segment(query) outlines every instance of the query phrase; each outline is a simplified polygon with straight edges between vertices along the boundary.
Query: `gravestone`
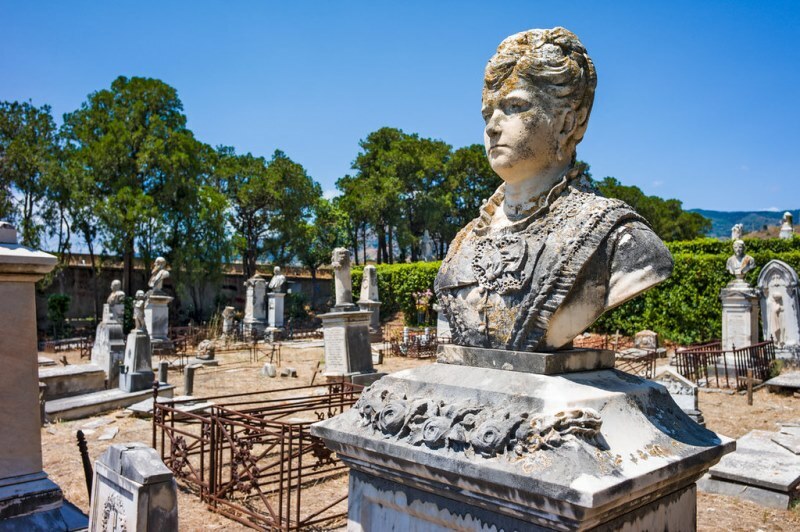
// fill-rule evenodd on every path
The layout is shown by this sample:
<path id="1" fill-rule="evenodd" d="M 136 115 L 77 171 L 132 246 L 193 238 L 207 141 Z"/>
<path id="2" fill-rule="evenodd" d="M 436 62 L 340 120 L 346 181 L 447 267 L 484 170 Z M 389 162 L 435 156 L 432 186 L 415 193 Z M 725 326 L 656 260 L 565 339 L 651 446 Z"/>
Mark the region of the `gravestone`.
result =
<path id="1" fill-rule="evenodd" d="M 222 326 L 222 333 L 223 337 L 228 338 L 233 334 L 234 326 L 235 309 L 231 306 L 226 306 L 222 312 L 222 317 L 223 321 Z"/>
<path id="2" fill-rule="evenodd" d="M 702 426 L 705 426 L 704 419 L 699 409 L 698 396 L 698 386 L 681 375 L 671 367 L 663 366 L 656 371 L 656 375 L 653 380 L 665 387 L 674 401 L 689 417 Z"/>
<path id="3" fill-rule="evenodd" d="M 377 271 L 374 265 L 365 265 L 363 272 L 362 283 L 360 293 L 360 297 L 357 303 L 361 311 L 370 312 L 369 331 L 374 335 L 380 332 L 380 310 L 381 302 L 379 301 Z"/>
<path id="4" fill-rule="evenodd" d="M 108 303 L 103 305 L 103 317 L 97 328 L 91 356 L 92 363 L 100 367 L 105 373 L 109 389 L 118 386 L 120 363 L 124 360 L 125 346 L 125 338 L 121 322 L 117 320 L 115 313 L 111 311 L 111 307 Z"/>
<path id="5" fill-rule="evenodd" d="M 83 529 L 87 524 L 86 516 L 64 499 L 62 491 L 43 470 L 41 443 L 41 411 L 38 375 L 35 284 L 56 266 L 56 257 L 18 244 L 16 231 L 10 223 L 0 221 L 0 369 L 0 456 L 0 529 L 19 531 L 37 530 L 60 531 Z"/>
<path id="6" fill-rule="evenodd" d="M 365 389 L 351 410 L 313 425 L 311 431 L 350 468 L 348 530 L 692 530 L 696 528 L 696 480 L 735 445 L 691 421 L 661 385 L 613 370 L 613 351 L 570 349 L 572 340 L 609 308 L 616 306 L 668 277 L 673 267 L 670 253 L 641 217 L 622 202 L 600 197 L 576 160 L 575 145 L 582 139 L 592 104 L 596 79 L 593 64 L 577 36 L 562 28 L 522 32 L 504 40 L 487 66 L 483 94 L 486 151 L 493 170 L 505 181 L 450 245 L 435 282 L 436 296 L 450 324 L 453 344 L 439 346 L 438 362 L 390 374 Z M 518 94 L 525 104 L 522 111 L 508 104 L 508 94 Z"/>
<path id="7" fill-rule="evenodd" d="M 94 464 L 89 531 L 178 531 L 177 487 L 172 472 L 164 465 L 156 451 L 143 443 L 112 444 Z"/>
<path id="8" fill-rule="evenodd" d="M 758 292 L 752 288 L 744 278 L 745 274 L 754 269 L 756 265 L 754 259 L 750 256 L 745 254 L 745 243 L 741 240 L 735 240 L 733 244 L 734 254 L 727 259 L 726 268 L 734 278 L 721 290 L 720 295 L 722 306 L 722 349 L 728 351 L 734 348 L 743 348 L 758 343 L 758 325 L 759 317 Z"/>
<path id="9" fill-rule="evenodd" d="M 449 324 L 446 316 L 442 310 L 440 305 L 434 303 L 433 308 L 437 315 L 437 338 L 441 341 L 449 341 L 451 335 L 450 330 Z"/>
<path id="10" fill-rule="evenodd" d="M 243 319 L 244 334 L 246 338 L 251 339 L 263 337 L 267 324 L 267 319 L 265 299 L 267 284 L 266 279 L 259 273 L 257 273 L 245 282 L 246 291 L 245 310 L 245 315 Z"/>
<path id="11" fill-rule="evenodd" d="M 425 229 L 422 237 L 420 245 L 421 253 L 421 257 L 424 262 L 429 262 L 434 260 L 435 256 L 435 244 L 429 233 L 427 229 Z"/>
<path id="12" fill-rule="evenodd" d="M 267 295 L 268 299 L 268 323 L 273 335 L 276 330 L 282 330 L 284 326 L 284 307 L 286 292 L 286 278 L 281 272 L 281 268 L 276 266 L 273 270 L 273 276 L 269 283 L 268 287 L 270 291 Z"/>
<path id="13" fill-rule="evenodd" d="M 634 347 L 641 349 L 654 350 L 658 349 L 658 334 L 649 330 L 643 330 L 638 332 L 634 336 Z"/>
<path id="14" fill-rule="evenodd" d="M 778 260 L 772 260 L 764 266 L 757 280 L 757 284 L 761 298 L 760 300 L 764 338 L 773 340 L 775 344 L 776 356 L 794 363 L 800 362 L 800 288 L 796 271 L 785 262 Z"/>
<path id="15" fill-rule="evenodd" d="M 152 348 L 144 316 L 145 310 L 144 305 L 145 297 L 142 291 L 138 291 L 134 305 L 134 317 L 135 327 L 128 333 L 123 364 L 120 368 L 119 381 L 119 388 L 125 392 L 135 392 L 152 388 L 155 375 L 152 369 Z"/>
<path id="16" fill-rule="evenodd" d="M 325 363 L 324 376 L 330 380 L 338 380 L 345 379 L 358 384 L 369 384 L 383 375 L 374 371 L 370 341 L 370 325 L 373 313 L 369 311 L 360 311 L 352 302 L 352 285 L 350 267 L 350 251 L 344 248 L 337 248 L 333 251 L 332 260 L 334 271 L 336 304 L 331 312 L 317 316 L 322 320 Z"/>

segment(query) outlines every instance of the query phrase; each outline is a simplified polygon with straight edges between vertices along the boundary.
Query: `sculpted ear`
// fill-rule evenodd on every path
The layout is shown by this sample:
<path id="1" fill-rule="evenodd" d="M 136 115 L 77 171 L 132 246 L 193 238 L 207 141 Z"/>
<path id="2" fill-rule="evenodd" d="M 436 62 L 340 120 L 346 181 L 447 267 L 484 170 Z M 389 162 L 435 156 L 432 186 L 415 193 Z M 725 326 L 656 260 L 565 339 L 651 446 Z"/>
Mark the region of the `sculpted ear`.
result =
<path id="1" fill-rule="evenodd" d="M 558 157 L 562 160 L 565 158 L 573 156 L 572 155 L 571 145 L 577 123 L 576 113 L 572 109 L 568 109 L 561 115 L 561 125 L 558 140 Z"/>

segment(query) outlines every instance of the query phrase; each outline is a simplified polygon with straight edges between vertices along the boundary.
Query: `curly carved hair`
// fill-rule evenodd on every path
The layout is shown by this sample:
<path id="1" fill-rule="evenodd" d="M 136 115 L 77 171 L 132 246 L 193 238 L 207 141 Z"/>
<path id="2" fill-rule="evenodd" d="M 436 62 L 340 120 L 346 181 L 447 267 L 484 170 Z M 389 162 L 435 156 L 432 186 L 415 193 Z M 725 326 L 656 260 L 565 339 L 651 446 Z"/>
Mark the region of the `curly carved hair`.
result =
<path id="1" fill-rule="evenodd" d="M 562 27 L 550 29 L 534 29 L 518 33 L 503 40 L 485 68 L 483 95 L 500 90 L 507 86 L 511 89 L 520 78 L 540 89 L 556 101 L 561 101 L 575 112 L 576 116 L 574 132 L 572 138 L 575 146 L 581 141 L 585 132 L 593 103 L 597 80 L 595 68 L 585 48 L 576 35 Z"/>

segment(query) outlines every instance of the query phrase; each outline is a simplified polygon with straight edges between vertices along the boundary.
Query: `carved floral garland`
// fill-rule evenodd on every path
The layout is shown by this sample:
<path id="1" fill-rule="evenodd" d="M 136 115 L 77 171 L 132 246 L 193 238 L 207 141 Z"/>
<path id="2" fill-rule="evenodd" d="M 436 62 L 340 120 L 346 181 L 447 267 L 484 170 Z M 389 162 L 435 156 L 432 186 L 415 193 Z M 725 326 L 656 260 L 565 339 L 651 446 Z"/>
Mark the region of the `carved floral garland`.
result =
<path id="1" fill-rule="evenodd" d="M 516 457 L 537 451 L 556 448 L 567 442 L 580 440 L 599 447 L 598 437 L 602 423 L 600 415 L 594 410 L 589 408 L 559 411 L 553 415 L 533 414 L 505 409 L 471 405 L 466 402 L 448 403 L 442 400 L 424 399 L 409 400 L 406 396 L 400 397 L 386 390 L 370 390 L 365 391 L 355 406 L 360 415 L 362 426 L 369 426 L 387 436 L 399 440 L 403 439 L 414 446 L 425 445 L 432 449 L 449 449 L 459 452 L 470 451 L 487 458 L 512 451 Z"/>

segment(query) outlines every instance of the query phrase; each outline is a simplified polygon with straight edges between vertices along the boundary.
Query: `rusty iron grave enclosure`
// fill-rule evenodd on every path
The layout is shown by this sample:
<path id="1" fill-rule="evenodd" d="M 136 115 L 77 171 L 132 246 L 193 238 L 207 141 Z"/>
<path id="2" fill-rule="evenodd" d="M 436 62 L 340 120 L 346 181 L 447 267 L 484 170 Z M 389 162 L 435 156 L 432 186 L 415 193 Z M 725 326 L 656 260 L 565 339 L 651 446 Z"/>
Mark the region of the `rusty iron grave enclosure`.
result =
<path id="1" fill-rule="evenodd" d="M 745 347 L 726 351 L 722 349 L 720 342 L 716 342 L 694 346 L 676 351 L 675 356 L 675 365 L 679 373 L 699 386 L 706 387 L 743 389 L 747 387 L 747 371 L 751 371 L 756 383 L 761 383 L 769 379 L 775 363 L 774 343 L 770 340 Z"/>
<path id="2" fill-rule="evenodd" d="M 192 404 L 214 403 L 199 410 L 191 411 L 191 404 L 181 401 L 155 402 L 151 445 L 160 452 L 163 462 L 214 511 L 255 529 L 284 531 L 326 527 L 342 520 L 347 515 L 346 488 L 347 468 L 309 431 L 312 423 L 340 414 L 350 408 L 359 397 L 362 387 L 348 383 L 330 383 L 319 385 L 192 399 Z M 335 482 L 342 482 L 343 489 L 335 490 Z"/>

